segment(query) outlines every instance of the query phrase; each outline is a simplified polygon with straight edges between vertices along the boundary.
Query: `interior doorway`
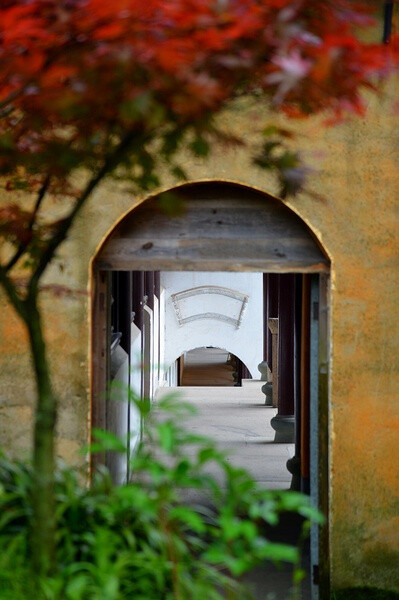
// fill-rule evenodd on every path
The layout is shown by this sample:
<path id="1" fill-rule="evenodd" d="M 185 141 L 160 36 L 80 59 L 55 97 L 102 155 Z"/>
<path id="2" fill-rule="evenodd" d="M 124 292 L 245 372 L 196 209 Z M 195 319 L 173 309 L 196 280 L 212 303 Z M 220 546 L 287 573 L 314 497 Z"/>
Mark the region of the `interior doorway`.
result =
<path id="1" fill-rule="evenodd" d="M 93 261 L 93 306 L 92 419 L 94 426 L 107 427 L 108 415 L 106 388 L 110 370 L 109 358 L 110 336 L 109 317 L 111 273 L 141 273 L 146 274 L 173 271 L 217 271 L 307 275 L 309 283 L 309 361 L 307 374 L 309 381 L 310 492 L 316 505 L 327 515 L 328 509 L 328 297 L 329 261 L 310 231 L 300 218 L 278 200 L 268 195 L 239 185 L 215 182 L 184 185 L 175 191 L 184 201 L 185 212 L 171 219 L 161 211 L 159 197 L 151 198 L 127 215 L 110 234 Z M 312 531 L 312 566 L 319 575 L 319 581 L 324 587 L 328 587 L 328 532 L 325 528 Z M 147 307 L 147 322 L 157 322 L 158 329 L 163 327 L 160 309 L 162 302 L 162 290 L 158 288 L 153 307 Z M 169 384 L 177 384 L 176 368 L 170 375 Z M 152 385 L 156 374 L 147 375 L 147 388 Z M 317 599 L 317 586 L 313 586 L 312 597 Z M 157 350 L 162 355 L 161 343 Z M 128 422 L 135 418 L 129 414 Z M 146 351 L 154 353 L 154 347 Z"/>
<path id="2" fill-rule="evenodd" d="M 180 386 L 184 387 L 197 386 L 227 387 L 231 387 L 235 385 L 234 368 L 233 357 L 225 350 L 219 348 L 209 347 L 200 347 L 187 352 L 179 358 L 181 374 L 180 381 Z"/>

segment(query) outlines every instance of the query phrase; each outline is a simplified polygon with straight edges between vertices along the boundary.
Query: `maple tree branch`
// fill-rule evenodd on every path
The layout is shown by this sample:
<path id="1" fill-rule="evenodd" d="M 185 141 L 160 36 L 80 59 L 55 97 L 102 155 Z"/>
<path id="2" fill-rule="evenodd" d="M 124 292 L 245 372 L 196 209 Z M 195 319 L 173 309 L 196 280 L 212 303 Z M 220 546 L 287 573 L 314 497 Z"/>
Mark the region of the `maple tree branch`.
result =
<path id="1" fill-rule="evenodd" d="M 28 225 L 28 231 L 32 231 L 38 211 L 39 211 L 41 204 L 47 192 L 49 186 L 50 180 L 50 175 L 47 175 L 38 193 L 38 196 L 30 219 Z M 6 272 L 10 270 L 18 261 L 19 259 L 24 253 L 29 245 L 30 241 L 25 243 L 20 243 L 16 252 L 12 258 L 9 261 L 4 268 Z"/>
<path id="2" fill-rule="evenodd" d="M 8 276 L 5 268 L 0 266 L 0 283 L 4 289 L 12 305 L 21 317 L 26 323 L 27 319 L 27 313 L 25 304 L 24 300 L 21 299 L 16 290 L 16 288 L 12 281 Z"/>
<path id="3" fill-rule="evenodd" d="M 26 89 L 27 85 L 26 83 L 25 85 L 18 89 L 10 93 L 8 97 L 7 97 L 2 101 L 0 103 L 0 116 L 4 116 L 1 112 L 3 108 L 7 107 L 7 105 L 14 100 Z"/>
<path id="4" fill-rule="evenodd" d="M 38 195 L 33 212 L 32 213 L 30 221 L 28 227 L 29 231 L 32 231 L 35 219 L 38 212 L 40 208 L 42 202 L 47 192 L 50 182 L 51 178 L 50 175 L 47 175 L 38 193 Z"/>
<path id="5" fill-rule="evenodd" d="M 49 241 L 46 248 L 42 254 L 28 284 L 28 296 L 36 294 L 40 278 L 47 266 L 54 256 L 55 252 L 59 246 L 65 239 L 69 230 L 73 223 L 75 218 L 91 194 L 97 186 L 104 178 L 108 174 L 119 164 L 132 144 L 137 132 L 131 131 L 126 134 L 117 147 L 104 161 L 102 166 L 95 175 L 91 178 L 68 216 L 61 221 L 55 233 Z"/>

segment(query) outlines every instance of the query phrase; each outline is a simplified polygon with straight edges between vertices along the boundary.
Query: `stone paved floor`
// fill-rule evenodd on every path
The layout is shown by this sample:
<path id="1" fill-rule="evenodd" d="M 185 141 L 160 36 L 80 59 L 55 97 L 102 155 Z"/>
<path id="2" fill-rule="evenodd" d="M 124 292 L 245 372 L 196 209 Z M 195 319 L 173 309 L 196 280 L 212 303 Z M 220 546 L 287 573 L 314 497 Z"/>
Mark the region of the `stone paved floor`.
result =
<path id="1" fill-rule="evenodd" d="M 194 433 L 204 435 L 213 439 L 220 448 L 229 452 L 231 461 L 234 465 L 246 468 L 260 485 L 266 489 L 288 489 L 290 484 L 290 475 L 286 468 L 286 461 L 293 455 L 294 449 L 292 444 L 273 444 L 274 432 L 270 425 L 270 420 L 277 410 L 264 406 L 264 396 L 259 389 L 263 383 L 249 380 L 243 382 L 243 387 L 221 387 L 219 382 L 217 386 L 188 386 L 176 388 L 163 388 L 158 391 L 158 398 L 172 391 L 180 393 L 183 400 L 193 403 L 198 411 L 197 415 L 188 419 L 186 425 Z M 288 600 L 290 596 L 291 579 L 289 566 L 279 570 L 272 565 L 265 564 L 252 571 L 245 579 L 253 590 L 256 600 L 266 600 L 270 598 L 277 600 Z M 275 532 L 278 541 L 293 542 L 297 531 L 297 524 L 289 521 L 282 524 L 280 530 Z M 305 585 L 301 600 L 310 600 L 310 595 Z M 214 467 L 209 467 L 209 473 L 219 476 Z M 211 371 L 215 372 L 216 360 L 211 363 Z M 201 501 L 206 500 L 193 496 L 190 500 Z M 222 360 L 221 366 L 225 365 L 225 357 L 218 356 Z M 220 372 L 216 380 L 220 382 Z"/>
<path id="2" fill-rule="evenodd" d="M 254 478 L 266 489 L 288 489 L 291 479 L 286 467 L 286 462 L 293 454 L 293 444 L 273 444 L 274 431 L 270 425 L 270 420 L 276 413 L 276 409 L 266 407 L 260 389 L 261 383 L 249 385 L 242 387 L 194 387 L 164 388 L 157 393 L 159 398 L 171 392 L 179 393 L 183 401 L 191 403 L 196 407 L 198 414 L 186 420 L 186 426 L 191 432 L 209 437 L 216 442 L 219 448 L 229 452 L 231 462 L 235 465 L 249 470 Z"/>

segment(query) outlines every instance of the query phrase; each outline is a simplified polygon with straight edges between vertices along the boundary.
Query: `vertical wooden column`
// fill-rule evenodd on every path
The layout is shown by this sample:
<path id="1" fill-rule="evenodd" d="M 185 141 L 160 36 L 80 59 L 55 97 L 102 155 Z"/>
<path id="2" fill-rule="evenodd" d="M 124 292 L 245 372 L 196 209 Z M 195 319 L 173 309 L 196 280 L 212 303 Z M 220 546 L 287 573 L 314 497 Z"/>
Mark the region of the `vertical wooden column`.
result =
<path id="1" fill-rule="evenodd" d="M 278 443 L 293 443 L 295 439 L 295 346 L 295 274 L 282 274 L 279 276 L 278 295 L 278 312 L 279 326 L 278 361 L 279 365 L 278 380 L 278 413 L 271 421 L 271 425 L 275 429 L 276 433 L 274 441 Z"/>
<path id="2" fill-rule="evenodd" d="M 145 294 L 147 297 L 147 305 L 152 311 L 154 308 L 154 288 L 155 290 L 154 281 L 154 272 L 152 271 L 146 271 L 144 275 L 145 277 Z"/>
<path id="3" fill-rule="evenodd" d="M 142 331 L 143 327 L 143 309 L 144 287 L 144 272 L 140 271 L 134 271 L 132 274 L 132 309 L 134 313 L 134 322 L 137 327 Z"/>
<path id="4" fill-rule="evenodd" d="M 154 275 L 154 293 L 158 300 L 160 299 L 160 271 L 155 271 L 153 275 Z"/>
<path id="5" fill-rule="evenodd" d="M 301 353 L 300 376 L 301 416 L 300 443 L 301 469 L 301 490 L 305 493 L 309 493 L 310 483 L 310 275 L 303 275 L 302 286 L 302 303 L 301 310 L 302 314 L 301 325 Z"/>
<path id="6" fill-rule="evenodd" d="M 329 563 L 329 558 L 325 551 L 329 546 L 329 530 L 328 526 L 329 502 L 329 466 L 328 462 L 329 434 L 328 384 L 329 378 L 329 326 L 328 299 L 330 291 L 328 277 L 321 274 L 319 278 L 319 305 L 312 304 L 313 319 L 317 315 L 313 314 L 318 311 L 319 338 L 318 353 L 318 420 L 317 424 L 318 430 L 318 509 L 327 517 L 326 522 L 320 529 L 319 536 L 319 566 L 320 588 L 320 599 L 329 597 L 330 570 Z M 311 458 L 311 472 L 313 467 Z"/>
<path id="7" fill-rule="evenodd" d="M 263 311 L 264 315 L 263 332 L 263 359 L 267 364 L 268 353 L 268 349 L 271 341 L 268 328 L 268 320 L 269 316 L 268 311 L 268 300 L 269 274 L 264 272 L 263 277 Z"/>
<path id="8" fill-rule="evenodd" d="M 182 386 L 184 367 L 184 354 L 177 359 L 177 379 L 176 384 L 178 387 Z"/>
<path id="9" fill-rule="evenodd" d="M 278 318 L 278 298 L 279 284 L 280 274 L 271 273 L 266 275 L 268 279 L 267 294 L 267 318 Z M 268 336 L 267 355 L 266 360 L 270 369 L 271 369 L 272 359 L 272 342 L 271 333 L 269 329 Z"/>
<path id="10" fill-rule="evenodd" d="M 128 387 L 126 413 L 127 421 L 127 447 L 130 448 L 131 418 L 131 395 L 130 391 L 131 387 L 131 335 L 132 313 L 132 271 L 124 271 L 119 273 L 119 319 L 120 329 L 122 336 L 120 344 L 127 354 L 128 366 L 128 378 L 127 383 Z M 129 479 L 129 450 L 126 456 L 126 478 Z M 116 459 L 116 463 L 120 462 L 121 458 Z"/>
<path id="11" fill-rule="evenodd" d="M 264 384 L 261 389 L 266 396 L 265 405 L 269 405 L 269 399 L 271 392 L 271 373 L 267 363 L 269 340 L 267 300 L 268 292 L 268 274 L 263 272 L 263 359 L 258 365 L 258 369 L 261 374 L 261 381 L 268 382 L 268 385 Z"/>
<path id="12" fill-rule="evenodd" d="M 142 396 L 145 398 L 151 398 L 152 392 L 152 383 L 153 339 L 153 326 L 154 322 L 153 318 L 154 302 L 154 271 L 144 271 L 144 299 L 143 318 L 142 341 Z M 149 311 L 144 308 L 148 307 Z"/>
<path id="13" fill-rule="evenodd" d="M 95 266 L 93 274 L 93 293 L 92 308 L 93 320 L 96 325 L 92 330 L 92 337 L 93 361 L 92 370 L 93 374 L 92 385 L 91 428 L 106 428 L 106 407 L 108 391 L 109 371 L 110 339 L 110 325 L 111 321 L 110 308 L 110 304 L 111 276 L 110 272 L 99 271 Z M 90 455 L 90 472 L 91 476 L 100 465 L 105 463 L 105 452 L 101 452 Z"/>
<path id="14" fill-rule="evenodd" d="M 111 289 L 110 314 L 111 318 L 111 329 L 117 331 L 118 313 L 118 304 L 116 300 L 118 289 L 118 285 L 119 281 L 118 277 L 118 273 L 119 272 L 115 271 L 110 273 Z"/>
<path id="15" fill-rule="evenodd" d="M 130 356 L 131 342 L 131 332 L 132 310 L 132 283 L 131 272 L 124 271 L 118 273 L 119 277 L 118 288 L 118 320 L 119 330 L 122 334 L 120 345 Z"/>
<path id="16" fill-rule="evenodd" d="M 156 367 L 158 384 L 159 384 L 161 376 L 161 363 L 162 359 L 161 354 L 161 271 L 154 271 L 154 294 L 158 300 L 157 318 L 158 322 L 158 336 L 154 343 L 157 345 L 157 356 L 158 358 Z"/>
<path id="17" fill-rule="evenodd" d="M 144 314 L 144 307 L 145 303 L 144 298 L 144 272 L 140 271 L 134 271 L 132 274 L 132 309 L 134 313 L 134 322 L 141 333 L 141 347 L 140 351 L 141 355 L 140 360 L 142 363 L 143 349 Z M 143 366 L 141 366 L 141 389 L 140 393 L 143 394 Z"/>
<path id="18" fill-rule="evenodd" d="M 273 341 L 272 333 L 270 329 L 270 319 L 277 319 L 278 315 L 278 288 L 279 274 L 264 273 L 263 277 L 264 309 L 264 361 L 258 366 L 258 370 L 262 373 L 262 380 L 267 381 L 262 387 L 262 391 L 265 395 L 265 406 L 273 406 L 273 393 L 272 389 L 273 385 L 272 363 L 273 359 L 273 344 L 276 340 Z M 277 388 L 277 379 L 273 380 Z M 275 390 L 274 396 L 277 394 Z"/>
<path id="19" fill-rule="evenodd" d="M 292 479 L 290 489 L 298 491 L 301 489 L 301 440 L 302 418 L 301 393 L 301 350 L 302 328 L 302 275 L 297 274 L 295 277 L 295 292 L 294 315 L 295 320 L 294 327 L 294 403 L 295 425 L 295 453 L 293 457 L 287 461 L 287 469 L 292 475 Z"/>
<path id="20" fill-rule="evenodd" d="M 270 365 L 271 365 L 272 379 L 272 384 L 270 384 L 271 390 L 272 392 L 271 397 L 272 401 L 271 405 L 276 409 L 278 405 L 278 370 L 279 372 L 278 363 L 278 318 L 268 318 L 268 327 L 271 334 L 272 342 L 272 353 Z M 261 389 L 267 395 L 266 390 Z M 269 398 L 267 396 L 266 400 L 268 402 Z M 269 384 L 266 384 L 264 387 Z M 267 404 L 270 405 L 270 402 Z"/>
<path id="21" fill-rule="evenodd" d="M 131 341 L 132 300 L 131 277 L 131 271 L 113 271 L 112 276 L 112 289 L 111 326 L 112 330 L 110 343 L 109 374 L 108 378 L 109 390 L 106 400 L 106 430 L 119 437 L 128 437 L 128 448 L 130 444 L 130 363 Z M 105 463 L 109 470 L 112 479 L 116 484 L 128 477 L 128 451 L 125 455 L 109 450 L 105 454 Z"/>
<path id="22" fill-rule="evenodd" d="M 279 329 L 279 389 L 278 410 L 279 414 L 285 416 L 294 414 L 295 386 L 295 275 L 291 274 L 282 274 L 279 279 L 278 307 Z"/>

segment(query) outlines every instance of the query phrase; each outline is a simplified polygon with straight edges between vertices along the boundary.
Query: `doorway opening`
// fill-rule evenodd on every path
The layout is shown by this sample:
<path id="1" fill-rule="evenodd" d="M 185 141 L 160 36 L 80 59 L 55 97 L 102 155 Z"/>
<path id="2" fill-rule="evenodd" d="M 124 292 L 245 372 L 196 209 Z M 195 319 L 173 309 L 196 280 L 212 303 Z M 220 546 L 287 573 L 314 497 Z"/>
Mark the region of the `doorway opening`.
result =
<path id="1" fill-rule="evenodd" d="M 129 357 L 130 373 L 134 373 L 134 354 L 145 357 L 138 376 L 128 375 L 130 385 L 142 395 L 153 397 L 160 384 L 172 387 L 179 386 L 184 370 L 183 353 L 201 347 L 226 348 L 227 344 L 221 344 L 207 338 L 201 344 L 176 346 L 176 356 L 167 355 L 165 330 L 168 310 L 174 311 L 175 326 L 181 331 L 190 324 L 198 324 L 202 319 L 220 328 L 222 323 L 237 328 L 243 324 L 248 293 L 215 280 L 217 273 L 258 275 L 262 284 L 262 318 L 251 322 L 260 332 L 262 349 L 258 354 L 259 363 L 266 362 L 265 384 L 274 370 L 273 394 L 279 386 L 278 423 L 296 429 L 295 448 L 299 453 L 300 470 L 308 464 L 308 473 L 301 473 L 316 506 L 328 514 L 328 294 L 329 261 L 308 228 L 297 215 L 273 197 L 236 184 L 208 182 L 184 185 L 174 192 L 181 196 L 186 210 L 178 216 L 170 218 L 161 211 L 159 197 L 149 199 L 122 219 L 104 243 L 93 261 L 93 306 L 92 421 L 95 426 L 106 428 L 115 426 L 106 391 L 111 374 L 123 373 L 120 362 L 115 362 L 109 349 L 119 333 L 120 346 Z M 328 528 L 313 528 L 311 544 L 312 548 L 311 565 L 324 589 L 328 588 Z M 273 363 L 273 319 L 278 320 L 280 342 L 277 349 L 279 368 L 296 375 L 291 380 L 296 400 L 294 410 L 285 407 L 284 378 L 278 378 Z M 177 290 L 161 283 L 170 279 L 172 273 L 212 274 L 208 283 L 196 281 Z M 233 353 L 254 379 L 256 370 L 242 354 L 254 344 L 255 336 Z M 279 294 L 279 303 L 291 320 L 273 312 L 273 290 Z M 136 417 L 127 404 L 124 421 L 128 434 Z M 212 296 L 222 299 L 225 311 L 213 310 L 210 304 Z M 300 400 L 304 393 L 301 389 L 306 379 L 308 402 L 304 410 Z M 283 349 L 290 345 L 295 351 L 286 365 Z M 124 309 L 112 308 L 116 298 L 123 298 Z M 312 598 L 317 598 L 317 582 L 312 588 Z"/>
<path id="2" fill-rule="evenodd" d="M 193 349 L 186 352 L 178 358 L 179 364 L 180 377 L 179 386 L 201 386 L 224 387 L 241 386 L 243 377 L 250 378 L 250 373 L 240 359 L 233 354 L 224 349 L 211 346 L 206 346 Z"/>
<path id="3" fill-rule="evenodd" d="M 199 386 L 226 387 L 231 387 L 235 385 L 233 358 L 226 350 L 209 346 L 210 347 L 202 347 L 190 350 L 184 354 L 179 358 L 181 375 L 180 380 L 180 386 L 184 387 Z"/>

